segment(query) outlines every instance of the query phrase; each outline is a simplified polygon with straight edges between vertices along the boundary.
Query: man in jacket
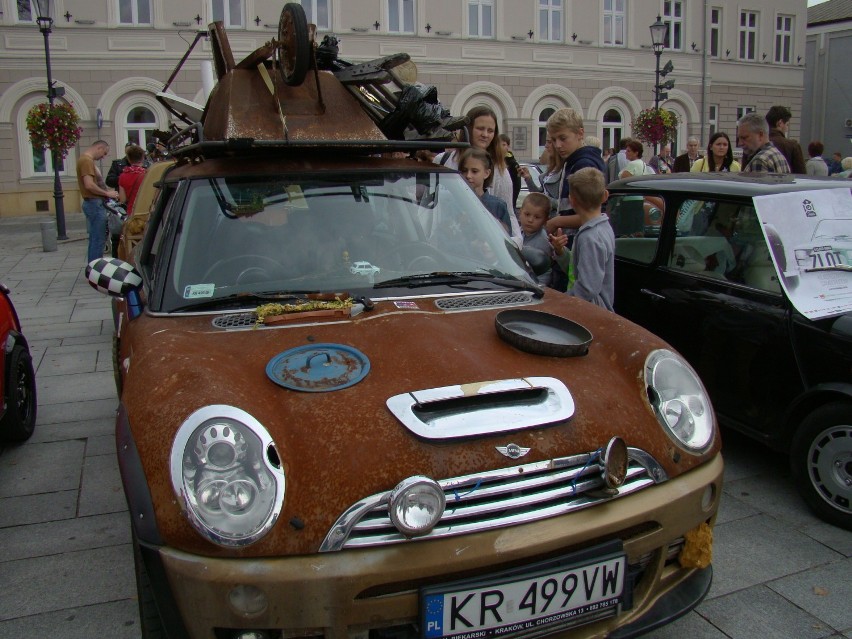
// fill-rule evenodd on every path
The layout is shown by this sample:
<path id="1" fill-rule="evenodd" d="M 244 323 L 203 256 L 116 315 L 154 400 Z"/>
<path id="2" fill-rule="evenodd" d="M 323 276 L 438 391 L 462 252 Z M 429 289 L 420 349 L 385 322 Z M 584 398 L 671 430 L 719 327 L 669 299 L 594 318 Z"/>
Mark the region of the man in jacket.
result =
<path id="1" fill-rule="evenodd" d="M 769 139 L 784 156 L 789 164 L 791 173 L 798 174 L 806 174 L 806 167 L 802 149 L 799 143 L 786 137 L 789 130 L 789 123 L 792 116 L 790 109 L 784 106 L 777 105 L 771 107 L 766 114 L 765 118 L 769 126 Z"/>
<path id="2" fill-rule="evenodd" d="M 743 150 L 744 156 L 748 155 L 749 161 L 743 166 L 742 173 L 755 173 L 759 172 L 778 173 L 790 173 L 790 167 L 785 157 L 769 140 L 769 128 L 766 120 L 755 113 L 751 112 L 742 117 L 737 124 L 737 143 Z"/>
<path id="3" fill-rule="evenodd" d="M 672 172 L 676 173 L 681 172 L 689 172 L 695 161 L 700 157 L 698 152 L 699 146 L 699 140 L 693 136 L 687 139 L 687 152 L 676 157 L 673 166 Z"/>

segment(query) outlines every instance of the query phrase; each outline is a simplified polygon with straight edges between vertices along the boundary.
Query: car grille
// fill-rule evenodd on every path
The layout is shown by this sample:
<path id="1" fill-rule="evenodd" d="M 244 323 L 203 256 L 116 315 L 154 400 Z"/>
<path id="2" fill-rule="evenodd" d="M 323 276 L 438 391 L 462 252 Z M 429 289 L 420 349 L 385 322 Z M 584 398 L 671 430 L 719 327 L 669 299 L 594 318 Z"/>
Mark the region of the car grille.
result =
<path id="1" fill-rule="evenodd" d="M 666 473 L 650 455 L 639 449 L 629 447 L 629 463 L 626 481 L 615 493 L 607 492 L 601 475 L 601 466 L 598 451 L 476 474 L 442 480 L 438 482 L 444 490 L 447 505 L 442 518 L 431 532 L 414 539 L 419 540 L 467 534 L 553 517 L 618 498 L 666 480 Z M 320 549 L 324 552 L 413 541 L 399 533 L 392 523 L 388 513 L 389 491 L 364 498 L 347 510 L 331 528 Z"/>
<path id="2" fill-rule="evenodd" d="M 534 301 L 532 292 L 510 292 L 512 293 L 490 294 L 443 298 L 436 300 L 435 304 L 440 310 L 450 311 L 491 308 L 510 306 L 528 305 Z"/>
<path id="3" fill-rule="evenodd" d="M 214 327 L 225 329 L 237 329 L 251 327 L 255 327 L 258 318 L 254 312 L 245 312 L 243 313 L 237 313 L 219 316 L 213 319 L 212 323 Z"/>

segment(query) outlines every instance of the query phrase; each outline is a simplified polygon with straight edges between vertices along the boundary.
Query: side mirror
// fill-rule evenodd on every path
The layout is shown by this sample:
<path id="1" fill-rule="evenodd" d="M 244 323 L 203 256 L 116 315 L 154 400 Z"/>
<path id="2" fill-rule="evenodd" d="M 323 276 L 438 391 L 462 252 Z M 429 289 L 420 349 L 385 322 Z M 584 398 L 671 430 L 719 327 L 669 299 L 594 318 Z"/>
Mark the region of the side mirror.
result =
<path id="1" fill-rule="evenodd" d="M 131 264 L 120 259 L 103 257 L 94 260 L 87 265 L 85 273 L 88 283 L 97 291 L 113 297 L 126 297 L 142 285 L 142 277 Z"/>
<path id="2" fill-rule="evenodd" d="M 549 256 L 542 250 L 530 247 L 525 247 L 521 250 L 521 254 L 532 269 L 536 276 L 542 275 L 550 270 L 551 266 L 551 261 Z"/>

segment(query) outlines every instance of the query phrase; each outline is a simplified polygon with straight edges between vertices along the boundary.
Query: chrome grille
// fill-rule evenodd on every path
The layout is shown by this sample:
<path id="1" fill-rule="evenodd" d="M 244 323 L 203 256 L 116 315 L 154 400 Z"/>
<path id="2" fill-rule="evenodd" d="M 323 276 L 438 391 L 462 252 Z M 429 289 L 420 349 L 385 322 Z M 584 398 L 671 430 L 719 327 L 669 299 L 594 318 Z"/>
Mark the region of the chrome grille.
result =
<path id="1" fill-rule="evenodd" d="M 254 327 L 257 321 L 257 316 L 252 312 L 240 313 L 218 316 L 212 321 L 213 326 L 224 329 L 234 329 L 239 328 Z"/>
<path id="2" fill-rule="evenodd" d="M 471 533 L 544 519 L 585 508 L 626 495 L 667 479 L 665 471 L 644 451 L 630 447 L 627 479 L 614 495 L 604 490 L 598 451 L 438 481 L 445 493 L 447 505 L 443 516 L 431 533 L 415 539 L 430 539 Z M 331 528 L 320 549 L 326 551 L 384 545 L 409 541 L 393 526 L 388 513 L 389 491 L 365 498 L 347 510 Z"/>
<path id="3" fill-rule="evenodd" d="M 491 294 L 459 297 L 443 298 L 436 300 L 435 304 L 439 309 L 447 311 L 489 308 L 509 306 L 516 306 L 530 304 L 533 300 L 533 294 L 530 292 L 510 292 L 512 293 Z"/>

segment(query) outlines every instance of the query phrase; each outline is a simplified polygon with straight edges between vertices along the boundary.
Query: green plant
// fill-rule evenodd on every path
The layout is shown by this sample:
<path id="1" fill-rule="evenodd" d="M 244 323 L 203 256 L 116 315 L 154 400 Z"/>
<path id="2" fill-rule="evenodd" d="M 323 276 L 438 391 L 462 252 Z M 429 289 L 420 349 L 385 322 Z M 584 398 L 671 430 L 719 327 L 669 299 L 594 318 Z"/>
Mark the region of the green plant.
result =
<path id="1" fill-rule="evenodd" d="M 677 116 L 669 110 L 650 108 L 640 111 L 632 121 L 633 136 L 641 141 L 650 145 L 663 144 L 674 139 L 679 123 Z"/>
<path id="2" fill-rule="evenodd" d="M 59 102 L 51 106 L 48 102 L 34 105 L 27 114 L 26 124 L 30 139 L 35 148 L 49 149 L 64 158 L 72 147 L 76 145 L 82 133 L 82 129 L 79 125 L 79 117 L 72 105 L 63 102 Z"/>

